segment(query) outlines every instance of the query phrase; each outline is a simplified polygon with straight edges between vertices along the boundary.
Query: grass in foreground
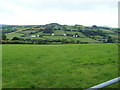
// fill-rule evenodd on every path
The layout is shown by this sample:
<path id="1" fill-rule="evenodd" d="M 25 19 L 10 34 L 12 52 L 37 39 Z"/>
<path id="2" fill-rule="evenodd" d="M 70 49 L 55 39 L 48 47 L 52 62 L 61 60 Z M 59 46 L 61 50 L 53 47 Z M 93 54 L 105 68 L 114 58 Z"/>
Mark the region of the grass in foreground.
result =
<path id="1" fill-rule="evenodd" d="M 3 88 L 88 88 L 114 78 L 118 77 L 118 50 L 117 45 L 113 44 L 80 44 L 78 45 L 73 44 L 69 45 L 3 45 L 3 69 Z M 113 87 L 118 87 L 117 83 L 116 85 L 113 85 Z M 110 86 L 108 87 L 112 88 L 112 86 Z"/>

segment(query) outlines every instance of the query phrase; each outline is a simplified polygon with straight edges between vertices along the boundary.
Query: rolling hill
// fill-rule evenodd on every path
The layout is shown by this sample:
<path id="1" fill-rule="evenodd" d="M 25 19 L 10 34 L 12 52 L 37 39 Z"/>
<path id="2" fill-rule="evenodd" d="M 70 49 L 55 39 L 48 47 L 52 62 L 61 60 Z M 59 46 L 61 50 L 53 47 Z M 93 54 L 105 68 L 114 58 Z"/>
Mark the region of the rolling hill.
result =
<path id="1" fill-rule="evenodd" d="M 49 23 L 51 24 L 41 25 L 3 25 L 2 28 L 2 33 L 6 35 L 6 40 L 10 41 L 11 40 L 15 40 L 12 38 L 16 37 L 20 38 L 17 40 L 22 41 L 28 41 L 32 43 L 35 42 L 33 43 L 43 44 L 48 43 L 46 44 L 53 43 L 101 43 L 114 42 L 114 43 L 118 42 L 118 39 L 119 29 L 116 28 L 102 27 L 94 25 L 90 27 L 81 25 L 61 25 L 57 23 Z M 46 43 L 43 43 L 44 42 Z"/>

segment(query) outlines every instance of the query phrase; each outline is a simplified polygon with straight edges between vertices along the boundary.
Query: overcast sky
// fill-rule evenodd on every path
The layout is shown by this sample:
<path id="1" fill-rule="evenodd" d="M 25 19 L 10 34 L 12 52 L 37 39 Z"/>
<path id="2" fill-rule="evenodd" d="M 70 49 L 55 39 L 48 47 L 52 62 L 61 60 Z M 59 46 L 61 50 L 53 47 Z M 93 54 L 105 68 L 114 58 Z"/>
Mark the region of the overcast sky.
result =
<path id="1" fill-rule="evenodd" d="M 71 25 L 80 24 L 80 25 L 89 26 L 95 25 L 102 26 L 117 27 L 118 25 L 118 1 L 120 0 L 1 0 L 0 5 L 0 24 L 21 25 L 41 25 L 51 23 L 55 23 Z"/>

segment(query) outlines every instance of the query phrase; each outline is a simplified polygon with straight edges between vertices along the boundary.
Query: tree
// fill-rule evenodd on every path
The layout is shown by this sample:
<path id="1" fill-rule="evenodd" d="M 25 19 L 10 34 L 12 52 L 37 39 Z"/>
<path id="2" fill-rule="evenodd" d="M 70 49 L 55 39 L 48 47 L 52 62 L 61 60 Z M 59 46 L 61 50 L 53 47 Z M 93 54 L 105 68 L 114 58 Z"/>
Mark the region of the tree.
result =
<path id="1" fill-rule="evenodd" d="M 61 41 L 63 45 L 64 44 L 68 43 L 70 42 L 66 39 L 62 39 Z"/>
<path id="2" fill-rule="evenodd" d="M 2 40 L 6 40 L 7 36 L 4 34 L 2 34 Z"/>
<path id="3" fill-rule="evenodd" d="M 53 31 L 53 27 L 51 26 L 47 26 L 43 31 L 43 33 L 52 33 Z"/>
<path id="4" fill-rule="evenodd" d="M 98 28 L 96 27 L 98 26 L 94 25 L 91 27 Z"/>
<path id="5" fill-rule="evenodd" d="M 111 37 L 109 36 L 107 40 L 107 43 L 113 43 L 113 41 Z"/>
<path id="6" fill-rule="evenodd" d="M 13 37 L 12 41 L 13 40 L 21 40 L 17 37 Z"/>

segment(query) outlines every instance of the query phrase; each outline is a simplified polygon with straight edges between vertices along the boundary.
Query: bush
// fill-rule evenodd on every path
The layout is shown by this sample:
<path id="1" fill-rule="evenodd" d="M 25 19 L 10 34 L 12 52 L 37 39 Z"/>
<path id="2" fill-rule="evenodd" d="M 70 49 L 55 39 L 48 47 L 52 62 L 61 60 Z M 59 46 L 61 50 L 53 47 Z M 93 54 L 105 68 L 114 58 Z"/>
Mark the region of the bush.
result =
<path id="1" fill-rule="evenodd" d="M 13 40 L 21 40 L 17 37 L 13 37 L 12 41 Z"/>

